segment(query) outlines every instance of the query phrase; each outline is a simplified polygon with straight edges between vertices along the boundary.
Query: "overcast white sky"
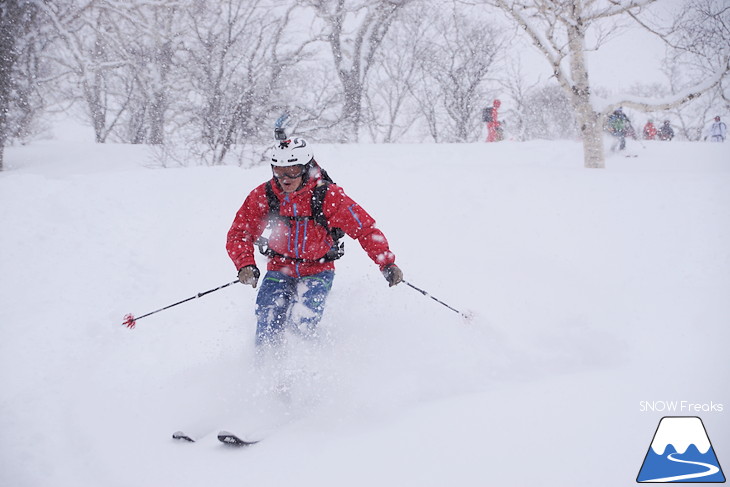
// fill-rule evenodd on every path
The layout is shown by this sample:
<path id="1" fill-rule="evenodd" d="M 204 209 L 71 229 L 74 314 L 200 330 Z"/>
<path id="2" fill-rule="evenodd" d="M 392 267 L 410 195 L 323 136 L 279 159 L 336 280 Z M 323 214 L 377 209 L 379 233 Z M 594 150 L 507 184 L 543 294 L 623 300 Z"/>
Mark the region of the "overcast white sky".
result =
<path id="1" fill-rule="evenodd" d="M 623 91 L 636 83 L 666 82 L 666 78 L 661 71 L 661 65 L 664 55 L 664 45 L 658 38 L 640 29 L 633 29 L 608 42 L 597 51 L 588 54 L 589 71 L 593 78 L 593 82 L 597 85 L 613 90 Z"/>
<path id="2" fill-rule="evenodd" d="M 600 84 L 612 89 L 623 90 L 636 83 L 667 82 L 666 78 L 661 71 L 661 64 L 665 54 L 665 47 L 660 39 L 638 26 L 635 26 L 610 41 L 597 52 L 591 55 L 589 69 L 592 69 L 595 80 Z M 688 0 L 659 0 L 651 6 L 648 14 L 653 23 L 669 25 L 676 14 L 686 4 Z"/>

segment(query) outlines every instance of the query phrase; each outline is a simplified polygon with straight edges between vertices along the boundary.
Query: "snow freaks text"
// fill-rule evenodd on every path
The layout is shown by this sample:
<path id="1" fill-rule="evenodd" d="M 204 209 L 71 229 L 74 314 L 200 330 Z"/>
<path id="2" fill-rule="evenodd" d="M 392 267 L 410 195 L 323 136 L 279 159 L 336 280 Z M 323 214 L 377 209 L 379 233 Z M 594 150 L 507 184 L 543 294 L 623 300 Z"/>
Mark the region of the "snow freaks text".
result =
<path id="1" fill-rule="evenodd" d="M 710 402 L 708 403 L 700 403 L 682 400 L 676 400 L 668 401 L 664 400 L 654 401 L 646 401 L 642 400 L 639 404 L 639 408 L 640 412 L 664 412 L 686 414 L 698 413 L 702 412 L 706 413 L 711 412 L 723 412 L 725 406 L 721 403 Z"/>

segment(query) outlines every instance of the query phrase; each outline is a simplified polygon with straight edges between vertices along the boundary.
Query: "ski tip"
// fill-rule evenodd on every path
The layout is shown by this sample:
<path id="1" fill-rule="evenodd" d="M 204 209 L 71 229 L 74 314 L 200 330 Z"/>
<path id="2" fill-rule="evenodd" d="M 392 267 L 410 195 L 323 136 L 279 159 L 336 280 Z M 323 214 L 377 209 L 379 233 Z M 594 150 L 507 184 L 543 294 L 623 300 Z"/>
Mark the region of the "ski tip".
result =
<path id="1" fill-rule="evenodd" d="M 258 440 L 252 441 L 244 440 L 232 433 L 227 431 L 220 431 L 217 436 L 218 440 L 224 444 L 232 446 L 241 447 L 250 446 L 258 443 Z"/>
<path id="2" fill-rule="evenodd" d="M 172 438 L 176 440 L 180 440 L 190 442 L 195 442 L 195 440 L 181 431 L 178 431 L 172 434 Z"/>

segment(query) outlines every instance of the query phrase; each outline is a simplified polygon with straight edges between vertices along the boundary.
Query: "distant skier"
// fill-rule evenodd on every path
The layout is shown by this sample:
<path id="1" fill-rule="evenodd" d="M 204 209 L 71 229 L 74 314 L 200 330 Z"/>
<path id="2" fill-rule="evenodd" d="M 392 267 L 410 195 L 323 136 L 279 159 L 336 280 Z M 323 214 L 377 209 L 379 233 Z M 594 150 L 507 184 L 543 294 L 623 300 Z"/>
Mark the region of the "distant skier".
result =
<path id="1" fill-rule="evenodd" d="M 656 137 L 658 132 L 651 118 L 645 125 L 643 129 L 643 138 L 646 140 L 654 140 Z"/>
<path id="2" fill-rule="evenodd" d="M 633 132 L 630 122 L 628 118 L 621 108 L 618 108 L 608 117 L 606 127 L 608 132 L 617 139 L 617 142 L 610 148 L 615 151 L 618 144 L 618 150 L 624 150 L 626 146 L 626 142 L 625 140 L 626 136 Z"/>
<path id="3" fill-rule="evenodd" d="M 705 141 L 709 136 L 710 141 L 715 142 L 724 142 L 726 138 L 727 134 L 727 128 L 725 123 L 721 121 L 720 116 L 716 116 L 712 124 L 706 129 L 705 134 Z"/>
<path id="4" fill-rule="evenodd" d="M 483 108 L 482 119 L 486 124 L 487 128 L 487 135 L 486 142 L 495 142 L 503 140 L 503 132 L 501 124 L 498 120 L 498 110 L 501 105 L 501 101 L 498 99 L 494 99 L 492 107 Z"/>
<path id="5" fill-rule="evenodd" d="M 342 256 L 342 247 L 337 241 L 344 233 L 356 240 L 377 265 L 391 287 L 403 281 L 403 273 L 395 263 L 395 256 L 390 250 L 385 236 L 375 225 L 374 219 L 333 182 L 315 160 L 310 145 L 302 138 L 278 140 L 271 153 L 272 178 L 254 189 L 247 197 L 237 213 L 227 236 L 227 251 L 237 269 L 239 281 L 256 289 L 260 274 L 254 259 L 254 243 L 268 258 L 267 271 L 258 292 L 256 303 L 257 330 L 255 335 L 257 352 L 280 344 L 286 330 L 311 338 L 316 336 L 316 328 L 322 316 L 335 274 L 334 260 Z M 268 239 L 261 239 L 267 226 L 271 232 Z"/>
<path id="6" fill-rule="evenodd" d="M 660 128 L 658 132 L 658 136 L 659 140 L 664 141 L 671 141 L 674 136 L 674 132 L 670 124 L 670 120 L 665 120 Z"/>

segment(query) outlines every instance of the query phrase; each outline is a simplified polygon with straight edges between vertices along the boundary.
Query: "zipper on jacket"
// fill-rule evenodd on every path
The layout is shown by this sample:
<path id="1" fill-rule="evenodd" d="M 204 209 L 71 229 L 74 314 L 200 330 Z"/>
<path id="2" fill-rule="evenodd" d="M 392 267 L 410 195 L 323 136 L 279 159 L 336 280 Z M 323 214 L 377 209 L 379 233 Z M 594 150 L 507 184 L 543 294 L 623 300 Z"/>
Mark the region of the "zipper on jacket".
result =
<path id="1" fill-rule="evenodd" d="M 294 243 L 294 253 L 296 258 L 300 258 L 299 242 L 300 222 L 297 218 L 295 221 L 296 223 Z M 298 216 L 297 205 L 293 203 L 293 213 L 296 218 Z"/>
<path id="2" fill-rule="evenodd" d="M 350 206 L 349 205 L 348 209 L 360 228 L 364 227 L 363 226 L 361 221 L 360 220 L 360 219 L 353 209 L 355 206 L 354 204 Z"/>

